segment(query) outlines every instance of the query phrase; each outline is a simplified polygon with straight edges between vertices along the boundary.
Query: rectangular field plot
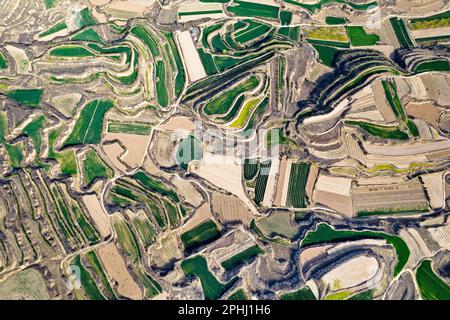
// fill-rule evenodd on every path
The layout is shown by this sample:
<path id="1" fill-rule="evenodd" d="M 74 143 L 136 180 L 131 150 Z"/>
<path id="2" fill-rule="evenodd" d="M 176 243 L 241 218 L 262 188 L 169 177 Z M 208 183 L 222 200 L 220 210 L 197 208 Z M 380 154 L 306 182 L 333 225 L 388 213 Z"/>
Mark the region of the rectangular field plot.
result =
<path id="1" fill-rule="evenodd" d="M 287 206 L 291 206 L 297 208 L 305 208 L 307 203 L 305 192 L 306 185 L 309 171 L 310 167 L 310 164 L 304 163 L 293 163 L 291 166 L 287 199 Z"/>
<path id="2" fill-rule="evenodd" d="M 95 100 L 86 104 L 79 116 L 71 133 L 63 145 L 66 146 L 81 144 L 97 144 L 100 142 L 103 124 L 103 118 L 106 113 L 113 105 L 112 101 L 104 100 Z"/>
<path id="3" fill-rule="evenodd" d="M 212 220 L 208 220 L 198 225 L 192 229 L 180 235 L 181 239 L 186 248 L 190 248 L 210 242 L 217 238 L 220 234 L 220 231 L 217 225 Z"/>

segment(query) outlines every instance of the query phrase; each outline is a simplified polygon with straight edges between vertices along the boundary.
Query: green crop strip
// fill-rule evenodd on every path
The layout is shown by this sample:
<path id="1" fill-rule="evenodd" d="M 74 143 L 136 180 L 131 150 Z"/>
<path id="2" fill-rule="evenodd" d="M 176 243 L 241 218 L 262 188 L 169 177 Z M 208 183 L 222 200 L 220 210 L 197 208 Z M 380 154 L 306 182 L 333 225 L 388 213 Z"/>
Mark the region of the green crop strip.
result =
<path id="1" fill-rule="evenodd" d="M 399 18 L 393 17 L 389 19 L 391 25 L 398 40 L 400 44 L 403 48 L 409 48 L 414 46 L 412 41 L 409 36 L 408 32 L 403 20 Z"/>
<path id="2" fill-rule="evenodd" d="M 410 137 L 406 133 L 400 130 L 395 126 L 385 126 L 359 121 L 349 121 L 351 120 L 343 122 L 347 125 L 358 126 L 369 134 L 373 136 L 380 137 L 380 138 L 389 139 L 406 140 Z"/>
<path id="3" fill-rule="evenodd" d="M 287 205 L 296 208 L 305 208 L 307 203 L 306 200 L 305 189 L 308 176 L 310 168 L 310 164 L 306 163 L 292 163 L 290 172 L 288 192 L 287 199 Z"/>
<path id="4" fill-rule="evenodd" d="M 202 255 L 198 255 L 191 258 L 185 260 L 181 262 L 181 267 L 185 275 L 193 275 L 197 276 L 200 280 L 203 291 L 204 296 L 206 300 L 217 300 L 236 282 L 238 278 L 236 277 L 230 280 L 227 284 L 221 284 L 211 272 L 208 267 L 206 259 Z"/>
<path id="5" fill-rule="evenodd" d="M 268 5 L 242 1 L 240 0 L 234 0 L 233 3 L 237 6 L 227 6 L 227 10 L 235 15 L 240 16 L 260 17 L 265 18 L 278 20 L 279 14 L 279 7 Z"/>
<path id="6" fill-rule="evenodd" d="M 215 97 L 206 104 L 204 108 L 204 113 L 207 115 L 220 114 L 224 114 L 228 112 L 232 106 L 236 96 L 240 95 L 247 91 L 250 91 L 256 88 L 259 83 L 259 79 L 255 76 L 251 76 L 244 81 L 220 95 Z"/>
<path id="7" fill-rule="evenodd" d="M 395 248 L 398 259 L 396 266 L 395 264 L 394 274 L 398 275 L 405 265 L 410 255 L 409 249 L 404 240 L 403 240 L 398 236 L 390 235 L 382 232 L 370 231 L 335 230 L 327 224 L 323 223 L 319 223 L 315 231 L 309 231 L 301 243 L 301 247 L 305 247 L 313 245 L 356 240 L 367 238 L 373 238 L 377 239 L 380 238 L 384 239 Z"/>
<path id="8" fill-rule="evenodd" d="M 380 39 L 378 35 L 374 34 L 367 34 L 362 26 L 347 26 L 347 30 L 350 40 L 350 41 L 353 46 L 371 46 L 377 44 L 377 43 Z"/>
<path id="9" fill-rule="evenodd" d="M 450 286 L 444 281 L 433 271 L 432 266 L 430 260 L 423 260 L 418 268 L 416 272 L 416 280 L 420 290 L 421 297 L 425 300 L 450 300 Z"/>
<path id="10" fill-rule="evenodd" d="M 229 270 L 243 262 L 244 262 L 258 255 L 263 254 L 264 254 L 264 250 L 263 250 L 256 244 L 244 250 L 222 262 L 221 263 L 222 267 L 226 270 Z"/>
<path id="11" fill-rule="evenodd" d="M 196 226 L 192 229 L 180 235 L 181 240 L 186 248 L 191 248 L 206 244 L 216 239 L 220 236 L 220 232 L 218 226 L 212 220 L 208 220 Z"/>
<path id="12" fill-rule="evenodd" d="M 41 97 L 43 93 L 43 89 L 19 89 L 11 91 L 10 91 L 6 93 L 7 96 L 12 99 L 21 104 L 32 107 L 37 107 L 40 105 Z"/>
<path id="13" fill-rule="evenodd" d="M 90 186 L 94 181 L 94 180 L 103 178 L 103 179 L 112 177 L 113 172 L 101 159 L 93 149 L 89 149 L 84 160 L 82 165 L 83 169 L 84 181 L 85 185 Z"/>
<path id="14" fill-rule="evenodd" d="M 113 107 L 113 102 L 106 100 L 95 100 L 86 104 L 79 116 L 71 133 L 64 143 L 64 146 L 68 146 L 80 144 L 97 144 L 100 142 L 103 124 L 103 118 L 108 110 Z"/>

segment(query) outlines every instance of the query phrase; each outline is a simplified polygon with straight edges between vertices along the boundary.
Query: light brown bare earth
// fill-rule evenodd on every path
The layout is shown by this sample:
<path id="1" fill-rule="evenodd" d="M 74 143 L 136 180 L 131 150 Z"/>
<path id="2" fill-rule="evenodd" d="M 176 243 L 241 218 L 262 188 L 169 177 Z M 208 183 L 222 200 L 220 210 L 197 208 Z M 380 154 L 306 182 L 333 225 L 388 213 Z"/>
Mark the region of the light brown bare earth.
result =
<path id="1" fill-rule="evenodd" d="M 86 195 L 81 198 L 88 211 L 91 217 L 98 229 L 102 238 L 106 238 L 111 234 L 109 217 L 107 213 L 103 209 L 95 193 L 90 195 Z"/>
<path id="2" fill-rule="evenodd" d="M 113 243 L 108 243 L 98 249 L 98 256 L 106 270 L 107 274 L 111 276 L 118 284 L 117 292 L 122 296 L 131 299 L 137 300 L 142 299 L 142 291 L 131 276 L 127 269 L 126 265 L 115 244 Z"/>

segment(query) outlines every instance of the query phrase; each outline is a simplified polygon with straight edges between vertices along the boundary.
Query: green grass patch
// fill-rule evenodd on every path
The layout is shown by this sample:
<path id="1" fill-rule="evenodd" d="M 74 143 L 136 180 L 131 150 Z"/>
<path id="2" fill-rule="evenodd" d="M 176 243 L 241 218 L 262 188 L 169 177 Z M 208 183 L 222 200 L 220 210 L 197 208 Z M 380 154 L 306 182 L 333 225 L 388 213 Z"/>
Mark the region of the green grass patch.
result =
<path id="1" fill-rule="evenodd" d="M 298 39 L 300 32 L 300 27 L 298 26 L 286 27 L 288 26 L 282 26 L 284 27 L 280 27 L 278 31 L 278 34 L 283 36 L 294 42 L 298 41 Z"/>
<path id="2" fill-rule="evenodd" d="M 56 4 L 57 0 L 43 0 L 44 4 L 44 5 L 47 10 L 53 8 Z"/>
<path id="3" fill-rule="evenodd" d="M 274 147 L 278 145 L 282 145 L 288 143 L 289 140 L 284 135 L 281 129 L 279 128 L 273 128 L 267 132 L 266 139 L 266 145 L 268 150 L 270 150 Z"/>
<path id="4" fill-rule="evenodd" d="M 100 142 L 103 125 L 103 118 L 108 110 L 113 107 L 113 102 L 108 100 L 93 100 L 85 105 L 79 116 L 71 133 L 64 143 L 64 146 L 68 146 L 80 144 L 97 144 Z"/>
<path id="5" fill-rule="evenodd" d="M 305 286 L 306 287 L 301 288 L 298 290 L 293 292 L 281 294 L 280 296 L 280 300 L 317 300 L 315 296 L 312 292 L 309 287 Z"/>
<path id="6" fill-rule="evenodd" d="M 170 226 L 173 227 L 173 228 L 178 226 L 179 224 L 179 220 L 178 211 L 177 207 L 172 204 L 168 201 L 162 200 L 162 202 L 166 211 Z"/>
<path id="7" fill-rule="evenodd" d="M 319 60 L 325 65 L 329 67 L 333 67 L 336 56 L 339 52 L 340 50 L 334 47 L 316 44 L 312 45 L 318 53 L 319 55 Z"/>
<path id="8" fill-rule="evenodd" d="M 364 291 L 353 296 L 348 299 L 349 300 L 372 300 L 373 298 L 373 294 L 374 290 L 373 289 L 369 289 L 369 290 Z"/>
<path id="9" fill-rule="evenodd" d="M 92 52 L 85 48 L 81 46 L 77 45 L 63 45 L 53 49 L 48 53 L 52 56 L 59 57 L 75 58 L 73 57 L 91 57 L 95 55 Z"/>
<path id="10" fill-rule="evenodd" d="M 239 0 L 233 0 L 233 6 L 227 6 L 227 10 L 231 13 L 238 16 L 259 17 L 271 19 L 278 20 L 279 12 L 279 6 L 273 6 L 269 5 L 243 1 Z"/>
<path id="11" fill-rule="evenodd" d="M 244 162 L 243 169 L 244 179 L 248 181 L 249 180 L 251 180 L 257 175 L 259 167 L 259 163 L 258 159 L 254 158 L 252 159 L 245 159 Z"/>
<path id="12" fill-rule="evenodd" d="M 158 103 L 164 108 L 168 106 L 169 102 L 169 98 L 167 93 L 165 77 L 165 66 L 163 61 L 162 60 L 158 60 L 156 64 L 156 90 Z"/>
<path id="13" fill-rule="evenodd" d="M 289 180 L 289 184 L 287 198 L 287 205 L 296 208 L 305 208 L 307 204 L 306 196 L 305 191 L 306 184 L 310 168 L 310 164 L 306 163 L 292 163 L 291 168 Z"/>
<path id="14" fill-rule="evenodd" d="M 8 62 L 4 54 L 0 50 L 0 70 L 3 69 L 7 68 L 8 66 Z"/>
<path id="15" fill-rule="evenodd" d="M 210 53 L 206 52 L 205 52 L 203 48 L 199 48 L 198 51 L 203 66 L 207 75 L 212 75 L 217 73 L 218 71 L 214 61 L 213 57 Z"/>
<path id="16" fill-rule="evenodd" d="M 245 100 L 245 95 L 243 94 L 241 94 L 234 102 L 230 110 L 225 116 L 217 118 L 219 120 L 223 120 L 221 121 L 227 122 L 231 121 L 237 114 L 238 112 L 241 108 Z"/>
<path id="17" fill-rule="evenodd" d="M 280 21 L 282 25 L 289 25 L 291 22 L 293 13 L 290 11 L 280 11 L 279 14 Z"/>
<path id="18" fill-rule="evenodd" d="M 168 42 L 174 58 L 177 70 L 176 69 L 177 73 L 175 80 L 175 96 L 179 96 L 183 89 L 185 85 L 186 81 L 186 76 L 182 61 L 181 60 L 180 54 L 174 40 L 173 35 L 171 32 L 165 32 L 164 34 Z"/>
<path id="19" fill-rule="evenodd" d="M 220 236 L 220 231 L 218 227 L 215 222 L 211 220 L 206 220 L 208 221 L 203 222 L 196 226 L 192 229 L 181 234 L 180 238 L 186 248 L 191 248 L 199 246 L 210 242 L 216 239 Z"/>
<path id="20" fill-rule="evenodd" d="M 197 276 L 200 280 L 205 300 L 215 300 L 221 297 L 237 280 L 237 278 L 234 278 L 225 284 L 220 283 L 216 278 L 211 272 L 208 267 L 206 259 L 202 255 L 197 255 L 197 256 L 187 259 L 181 262 L 181 267 L 185 275 L 193 275 Z"/>
<path id="21" fill-rule="evenodd" d="M 43 89 L 19 89 L 11 91 L 10 91 L 5 94 L 10 98 L 23 105 L 29 106 L 32 107 L 37 107 L 39 106 L 41 101 L 41 97 L 43 93 Z"/>
<path id="22" fill-rule="evenodd" d="M 345 300 L 349 297 L 350 297 L 352 293 L 349 291 L 340 291 L 342 292 L 338 292 L 330 294 L 324 297 L 324 300 Z"/>
<path id="23" fill-rule="evenodd" d="M 162 196 L 166 196 L 174 202 L 176 203 L 180 202 L 179 198 L 176 192 L 172 189 L 165 186 L 163 182 L 156 180 L 152 178 L 144 172 L 142 171 L 137 171 L 137 172 L 133 174 L 132 178 L 136 180 L 141 184 L 147 189 L 154 192 L 161 194 Z"/>
<path id="24" fill-rule="evenodd" d="M 86 257 L 91 267 L 98 277 L 99 278 L 102 285 L 108 292 L 112 298 L 117 299 L 117 297 L 109 282 L 105 272 L 104 271 L 103 267 L 98 258 L 95 252 L 93 250 L 86 253 Z"/>
<path id="25" fill-rule="evenodd" d="M 400 18 L 395 17 L 391 17 L 389 20 L 391 25 L 398 40 L 400 44 L 403 48 L 409 48 L 415 46 L 410 38 L 406 27 L 404 21 Z"/>
<path id="26" fill-rule="evenodd" d="M 432 267 L 431 260 L 423 260 L 418 268 L 416 272 L 416 279 L 418 286 L 420 290 L 421 297 L 425 300 L 450 300 L 450 286 L 444 281 L 433 271 Z"/>
<path id="27" fill-rule="evenodd" d="M 406 140 L 409 138 L 408 134 L 400 130 L 395 126 L 385 126 L 359 121 L 351 121 L 349 120 L 344 122 L 347 125 L 357 126 L 371 135 L 385 139 Z"/>
<path id="28" fill-rule="evenodd" d="M 46 116 L 42 115 L 32 121 L 24 127 L 22 133 L 27 136 L 30 137 L 33 142 L 36 152 L 39 156 L 40 152 L 42 143 L 41 136 L 41 131 L 46 121 Z"/>
<path id="29" fill-rule="evenodd" d="M 89 149 L 84 160 L 82 164 L 83 169 L 84 181 L 85 185 L 90 186 L 96 179 L 105 178 L 109 178 L 113 176 L 113 172 L 102 160 L 97 154 L 95 150 Z"/>
<path id="30" fill-rule="evenodd" d="M 436 60 L 426 61 L 418 63 L 414 69 L 414 73 L 418 73 L 430 71 L 450 71 L 450 64 L 448 60 L 447 59 L 444 59 L 440 60 Z"/>
<path id="31" fill-rule="evenodd" d="M 94 42 L 102 44 L 105 44 L 105 42 L 100 35 L 93 29 L 95 28 L 88 28 L 76 33 L 73 37 L 72 35 L 71 40 L 76 41 L 83 41 Z"/>
<path id="32" fill-rule="evenodd" d="M 75 22 L 78 27 L 78 28 L 82 28 L 86 26 L 95 25 L 96 23 L 95 19 L 92 16 L 88 7 L 86 7 L 78 12 L 75 18 Z"/>
<path id="33" fill-rule="evenodd" d="M 253 111 L 256 106 L 261 102 L 261 98 L 252 98 L 245 103 L 240 112 L 238 116 L 230 125 L 230 127 L 237 128 L 242 128 L 249 118 Z"/>
<path id="34" fill-rule="evenodd" d="M 433 42 L 448 41 L 446 40 L 450 39 L 450 35 L 444 35 L 442 36 L 438 36 L 423 38 L 415 38 L 415 41 L 418 42 Z"/>
<path id="35" fill-rule="evenodd" d="M 136 230 L 137 234 L 141 241 L 144 248 L 148 248 L 154 241 L 155 235 L 155 229 L 146 215 L 144 213 L 142 214 L 137 216 L 132 219 L 132 224 Z"/>
<path id="36" fill-rule="evenodd" d="M 326 16 L 325 19 L 326 24 L 333 25 L 339 25 L 346 24 L 348 22 L 347 19 L 342 17 Z"/>
<path id="37" fill-rule="evenodd" d="M 65 21 L 61 21 L 53 26 L 47 30 L 39 34 L 38 37 L 41 38 L 58 32 L 62 30 L 67 29 L 67 23 L 66 25 Z"/>
<path id="38" fill-rule="evenodd" d="M 229 110 L 237 96 L 247 91 L 251 91 L 257 87 L 259 82 L 258 78 L 256 76 L 252 76 L 230 89 L 215 97 L 206 104 L 204 108 L 204 112 L 206 115 L 221 114 L 225 114 Z"/>
<path id="39" fill-rule="evenodd" d="M 77 268 L 79 275 L 81 283 L 86 294 L 88 299 L 93 300 L 105 300 L 105 298 L 100 291 L 91 275 L 87 269 L 83 265 L 79 255 L 72 260 L 71 265 Z"/>
<path id="40" fill-rule="evenodd" d="M 260 248 L 257 244 L 254 245 L 233 256 L 226 260 L 225 260 L 221 263 L 222 267 L 226 270 L 229 270 L 243 262 L 244 262 L 256 256 L 264 253 L 264 250 Z"/>
<path id="41" fill-rule="evenodd" d="M 189 163 L 194 160 L 201 160 L 203 156 L 203 150 L 202 146 L 198 140 L 193 135 L 189 135 L 189 136 L 181 141 L 178 149 L 176 155 L 176 159 L 178 164 L 182 169 L 187 170 Z"/>
<path id="42" fill-rule="evenodd" d="M 240 288 L 237 290 L 228 297 L 227 300 L 233 301 L 234 300 L 239 300 L 243 301 L 244 300 L 248 300 L 248 297 L 244 290 L 241 288 Z"/>
<path id="43" fill-rule="evenodd" d="M 149 31 L 144 27 L 140 25 L 130 28 L 130 32 L 140 39 L 147 46 L 151 53 L 153 57 L 155 57 L 159 56 L 159 50 L 157 42 Z"/>
<path id="44" fill-rule="evenodd" d="M 367 34 L 366 32 L 362 26 L 347 26 L 347 30 L 350 41 L 353 46 L 372 46 L 376 44 L 380 39 L 378 35 L 376 34 Z"/>
<path id="45" fill-rule="evenodd" d="M 122 249 L 125 253 L 134 263 L 138 263 L 141 257 L 141 254 L 136 239 L 134 235 L 130 229 L 127 222 L 121 218 L 116 218 L 113 224 L 116 232 L 118 240 L 120 245 Z"/>
<path id="46" fill-rule="evenodd" d="M 8 144 L 4 143 L 5 147 L 9 157 L 10 163 L 13 168 L 19 168 L 21 167 L 21 163 L 24 158 L 23 151 L 23 149 L 21 145 L 17 143 L 18 144 Z"/>

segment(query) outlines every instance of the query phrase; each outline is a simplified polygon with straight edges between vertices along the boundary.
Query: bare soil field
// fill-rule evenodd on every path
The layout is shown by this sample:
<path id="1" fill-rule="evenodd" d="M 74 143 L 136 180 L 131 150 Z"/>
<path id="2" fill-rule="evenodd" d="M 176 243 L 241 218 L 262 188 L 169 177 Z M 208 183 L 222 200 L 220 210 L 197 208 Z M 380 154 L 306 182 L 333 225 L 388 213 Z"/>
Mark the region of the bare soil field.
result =
<path id="1" fill-rule="evenodd" d="M 330 208 L 342 213 L 349 217 L 353 217 L 353 208 L 352 199 L 350 193 L 352 180 L 348 178 L 326 176 L 324 175 L 319 175 L 314 190 L 312 200 L 316 203 L 325 205 Z"/>
<path id="2" fill-rule="evenodd" d="M 447 249 L 445 250 L 450 250 L 450 225 L 447 224 L 447 225 L 434 228 L 429 228 L 428 230 L 433 239 L 443 248 Z"/>
<path id="3" fill-rule="evenodd" d="M 231 193 L 242 199 L 247 206 L 254 212 L 257 213 L 256 209 L 248 198 L 243 188 L 241 180 L 242 172 L 242 165 L 240 159 L 224 155 L 217 155 L 205 152 L 202 159 L 199 162 L 193 163 L 189 166 L 189 171 L 207 180 L 214 185 Z"/>
<path id="4" fill-rule="evenodd" d="M 435 128 L 439 127 L 437 121 L 439 115 L 443 110 L 443 108 L 437 107 L 433 103 L 427 102 L 421 103 L 411 102 L 406 105 L 405 109 L 408 115 L 414 118 L 422 119 L 427 123 Z"/>
<path id="5" fill-rule="evenodd" d="M 150 264 L 158 268 L 162 268 L 171 262 L 176 259 L 182 259 L 183 255 L 179 247 L 180 246 L 176 232 L 172 232 L 164 236 L 158 238 L 157 242 L 150 247 L 149 251 L 149 258 Z"/>
<path id="6" fill-rule="evenodd" d="M 240 221 L 244 224 L 249 224 L 253 216 L 252 212 L 248 208 L 243 202 L 243 201 L 235 196 L 222 194 L 217 192 L 212 192 L 212 203 L 213 211 L 218 214 L 219 220 L 224 223 L 236 221 Z"/>
<path id="7" fill-rule="evenodd" d="M 116 283 L 118 284 L 117 288 L 117 292 L 122 296 L 131 299 L 137 300 L 142 298 L 142 291 L 131 276 L 127 269 L 126 265 L 115 244 L 113 243 L 109 243 L 98 248 L 98 256 L 106 270 L 107 274 L 111 276 Z"/>
<path id="8" fill-rule="evenodd" d="M 41 275 L 37 270 L 32 269 L 28 269 L 17 273 L 8 278 L 4 281 L 0 283 L 0 300 L 46 300 L 51 299 L 46 289 L 46 285 Z"/>
<path id="9" fill-rule="evenodd" d="M 138 167 L 142 162 L 146 154 L 147 150 L 150 140 L 150 136 L 132 134 L 118 133 L 106 133 L 104 137 L 104 141 L 111 141 L 118 140 L 125 147 L 126 151 L 124 155 L 120 159 L 132 168 Z"/>
<path id="10" fill-rule="evenodd" d="M 372 89 L 375 102 L 375 103 L 381 114 L 387 123 L 389 123 L 396 122 L 396 118 L 386 98 L 383 86 L 382 85 L 381 81 L 374 81 L 372 84 Z"/>
<path id="11" fill-rule="evenodd" d="M 446 140 L 441 141 L 423 142 L 418 142 L 397 143 L 394 145 L 379 145 L 373 144 L 366 142 L 363 143 L 364 148 L 369 154 L 374 155 L 386 155 L 391 157 L 396 156 L 415 156 L 426 153 L 436 151 L 442 150 L 450 148 L 450 141 Z"/>
<path id="12" fill-rule="evenodd" d="M 407 12 L 411 14 L 415 14 L 419 16 L 424 16 L 428 14 L 434 13 L 434 12 L 444 8 L 445 2 L 441 0 L 399 0 L 395 2 L 397 11 L 402 12 Z"/>
<path id="13" fill-rule="evenodd" d="M 105 10 L 107 13 L 117 18 L 129 19 L 135 17 L 143 16 L 145 11 L 153 5 L 155 1 L 151 0 L 144 2 L 139 1 L 135 0 L 126 1 L 120 0 L 122 1 L 115 1 L 108 5 Z"/>
<path id="14" fill-rule="evenodd" d="M 276 189 L 276 179 L 279 173 L 280 161 L 277 156 L 276 158 L 272 158 L 272 160 L 265 191 L 262 203 L 262 205 L 268 207 L 272 206 L 272 203 L 275 195 Z"/>
<path id="15" fill-rule="evenodd" d="M 103 209 L 95 193 L 90 195 L 86 195 L 81 198 L 88 211 L 90 215 L 101 235 L 103 239 L 107 237 L 111 234 L 109 217 L 107 213 Z"/>
<path id="16" fill-rule="evenodd" d="M 279 174 L 276 187 L 276 194 L 273 203 L 274 206 L 284 206 L 286 202 L 287 193 L 289 181 L 289 175 L 286 174 L 288 170 L 290 175 L 290 166 L 292 161 L 288 159 L 282 159 L 280 163 L 280 167 Z M 282 205 L 282 200 L 284 197 L 285 201 Z"/>
<path id="17" fill-rule="evenodd" d="M 416 229 L 412 228 L 405 228 L 401 230 L 399 234 L 404 241 L 407 245 L 410 251 L 410 256 L 407 262 L 406 267 L 415 267 L 419 262 L 419 261 L 425 257 L 431 257 L 432 253 Z"/>
<path id="18" fill-rule="evenodd" d="M 193 215 L 187 222 L 187 223 L 182 226 L 180 233 L 182 233 L 191 229 L 208 219 L 212 218 L 212 215 L 210 209 L 209 204 L 205 202 L 204 204 L 197 209 Z"/>
<path id="19" fill-rule="evenodd" d="M 306 185 L 305 189 L 307 197 L 310 199 L 311 199 L 316 181 L 319 174 L 320 169 L 317 165 L 313 164 L 312 164 L 310 168 Z"/>
<path id="20" fill-rule="evenodd" d="M 187 118 L 188 117 L 176 116 L 178 117 L 173 117 L 171 118 L 166 122 L 158 126 L 157 129 L 165 131 L 168 130 L 170 131 L 183 130 L 190 132 L 192 132 L 195 128 L 195 126 L 191 119 Z"/>
<path id="21" fill-rule="evenodd" d="M 335 291 L 342 289 L 355 287 L 368 281 L 374 277 L 379 271 L 379 264 L 376 258 L 365 256 L 357 256 L 357 257 L 350 259 L 339 265 L 324 275 L 321 279 L 325 284 Z M 356 269 L 355 266 L 359 266 Z"/>
<path id="22" fill-rule="evenodd" d="M 430 74 L 426 73 L 420 76 L 424 85 L 427 89 L 428 98 L 434 100 L 438 105 L 443 106 L 450 106 L 450 78 L 448 75 L 440 74 Z"/>
<path id="23" fill-rule="evenodd" d="M 363 211 L 373 211 L 408 210 L 423 209 L 428 207 L 428 202 L 421 183 L 417 180 L 396 184 L 373 185 L 355 186 L 352 188 L 352 192 L 354 203 L 354 207 L 355 213 Z"/>
<path id="24" fill-rule="evenodd" d="M 446 27 L 442 28 L 423 29 L 413 30 L 412 29 L 412 33 L 414 37 L 415 38 L 425 38 L 432 37 L 449 35 L 450 33 L 450 27 Z"/>
<path id="25" fill-rule="evenodd" d="M 116 143 L 107 144 L 103 144 L 102 147 L 104 151 L 108 158 L 115 167 L 119 170 L 123 172 L 127 170 L 127 167 L 119 160 L 124 152 L 126 151 L 119 143 L 115 142 Z"/>
<path id="26" fill-rule="evenodd" d="M 422 181 L 423 181 L 428 195 L 430 199 L 430 203 L 432 208 L 440 208 L 445 205 L 444 182 L 443 172 L 436 172 L 434 173 L 421 175 Z"/>
<path id="27" fill-rule="evenodd" d="M 322 255 L 326 254 L 327 250 L 333 246 L 329 244 L 327 245 L 317 246 L 309 248 L 306 249 L 301 252 L 300 257 L 300 261 L 302 265 L 304 265 L 310 261 Z"/>
<path id="28" fill-rule="evenodd" d="M 154 131 L 154 136 L 150 151 L 156 162 L 161 166 L 166 167 L 170 167 L 176 165 L 176 162 L 174 156 L 175 149 L 177 141 L 173 139 L 170 133 L 157 130 Z"/>
<path id="29" fill-rule="evenodd" d="M 184 60 L 188 73 L 189 78 L 192 83 L 203 78 L 207 76 L 204 68 L 194 44 L 189 31 L 184 31 L 182 32 L 178 32 L 177 35 L 178 40 L 181 50 L 182 56 Z"/>

